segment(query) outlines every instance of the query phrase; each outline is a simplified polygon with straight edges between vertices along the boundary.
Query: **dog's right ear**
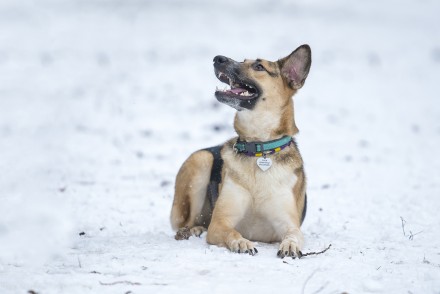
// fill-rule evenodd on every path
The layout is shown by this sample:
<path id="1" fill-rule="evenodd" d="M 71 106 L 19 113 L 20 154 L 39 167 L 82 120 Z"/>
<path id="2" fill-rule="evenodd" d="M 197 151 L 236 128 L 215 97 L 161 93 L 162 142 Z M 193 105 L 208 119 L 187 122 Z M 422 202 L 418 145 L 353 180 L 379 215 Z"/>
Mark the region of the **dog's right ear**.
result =
<path id="1" fill-rule="evenodd" d="M 299 47 L 288 56 L 279 60 L 278 61 L 279 66 L 282 74 L 286 79 L 289 85 L 293 89 L 299 89 L 302 87 L 309 72 L 311 64 L 311 50 L 309 45 L 306 44 Z"/>

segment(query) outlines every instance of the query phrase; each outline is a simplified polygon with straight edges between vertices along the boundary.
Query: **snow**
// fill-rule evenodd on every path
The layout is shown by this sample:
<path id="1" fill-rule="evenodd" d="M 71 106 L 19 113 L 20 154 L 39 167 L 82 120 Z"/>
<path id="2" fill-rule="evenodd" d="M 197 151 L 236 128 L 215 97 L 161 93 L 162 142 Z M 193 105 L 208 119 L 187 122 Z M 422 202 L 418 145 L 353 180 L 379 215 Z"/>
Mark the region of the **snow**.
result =
<path id="1" fill-rule="evenodd" d="M 0 293 L 25 293 L 30 290 L 40 293 L 226 293 L 234 291 L 257 293 L 282 290 L 293 293 L 440 293 L 440 155 L 440 105 L 437 88 L 440 75 L 439 2 L 434 0 L 412 1 L 322 1 L 206 1 L 68 0 L 12 1 L 3 0 L 0 6 Z M 313 56 L 312 68 L 306 84 L 295 97 L 295 114 L 300 133 L 297 138 L 308 177 L 308 214 L 302 227 L 305 237 L 305 252 L 319 251 L 332 244 L 327 253 L 298 260 L 276 258 L 277 244 L 258 243 L 259 254 L 255 256 L 239 255 L 206 243 L 206 236 L 175 242 L 169 222 L 174 180 L 179 167 L 192 151 L 222 142 L 235 135 L 232 126 L 234 109 L 216 102 L 213 93 L 219 83 L 213 74 L 212 59 L 218 53 L 239 60 L 259 57 L 272 60 L 285 56 L 304 42 L 311 45 Z"/>

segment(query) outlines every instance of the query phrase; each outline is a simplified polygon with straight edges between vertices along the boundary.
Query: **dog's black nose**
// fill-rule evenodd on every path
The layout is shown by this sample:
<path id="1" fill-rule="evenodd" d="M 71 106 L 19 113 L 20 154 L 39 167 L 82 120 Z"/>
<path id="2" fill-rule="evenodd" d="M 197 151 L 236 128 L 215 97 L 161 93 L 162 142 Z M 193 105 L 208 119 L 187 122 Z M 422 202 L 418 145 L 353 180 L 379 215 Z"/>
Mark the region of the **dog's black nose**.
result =
<path id="1" fill-rule="evenodd" d="M 219 64 L 227 62 L 228 58 L 224 56 L 219 55 L 215 57 L 214 57 L 213 61 L 215 62 L 213 63 L 217 63 Z"/>

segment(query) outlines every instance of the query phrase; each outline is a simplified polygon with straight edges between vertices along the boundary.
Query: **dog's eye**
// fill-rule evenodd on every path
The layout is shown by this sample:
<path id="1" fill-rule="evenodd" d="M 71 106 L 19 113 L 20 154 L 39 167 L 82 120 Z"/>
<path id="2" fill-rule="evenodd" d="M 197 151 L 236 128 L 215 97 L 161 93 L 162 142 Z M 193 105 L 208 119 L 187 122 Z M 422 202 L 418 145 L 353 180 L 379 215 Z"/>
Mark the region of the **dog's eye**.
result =
<path id="1" fill-rule="evenodd" d="M 253 68 L 255 69 L 253 70 L 260 71 L 265 71 L 265 68 L 260 64 L 255 64 Z"/>

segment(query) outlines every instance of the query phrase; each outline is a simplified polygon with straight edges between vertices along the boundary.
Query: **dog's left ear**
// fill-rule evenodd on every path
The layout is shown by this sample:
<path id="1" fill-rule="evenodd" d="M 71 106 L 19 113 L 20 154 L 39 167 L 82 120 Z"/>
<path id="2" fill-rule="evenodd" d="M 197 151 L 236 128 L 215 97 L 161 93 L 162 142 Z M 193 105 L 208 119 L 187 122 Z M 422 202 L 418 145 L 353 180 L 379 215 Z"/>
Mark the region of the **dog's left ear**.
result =
<path id="1" fill-rule="evenodd" d="M 309 72 L 311 64 L 311 51 L 310 46 L 306 44 L 299 47 L 288 56 L 279 60 L 278 61 L 282 74 L 286 79 L 290 87 L 294 89 L 299 89 L 302 87 Z"/>

